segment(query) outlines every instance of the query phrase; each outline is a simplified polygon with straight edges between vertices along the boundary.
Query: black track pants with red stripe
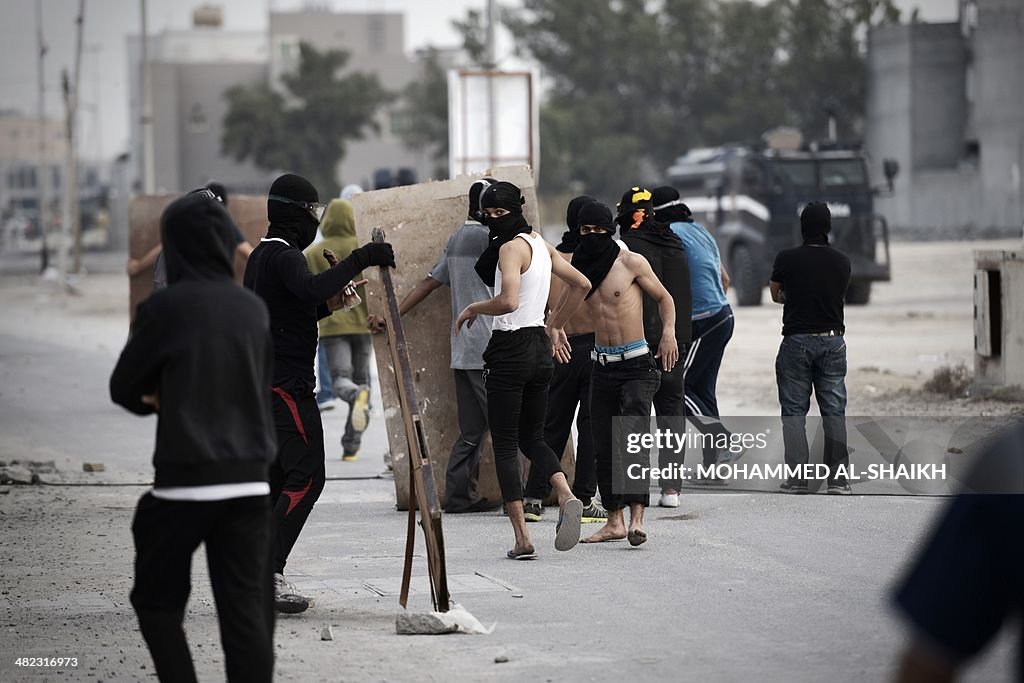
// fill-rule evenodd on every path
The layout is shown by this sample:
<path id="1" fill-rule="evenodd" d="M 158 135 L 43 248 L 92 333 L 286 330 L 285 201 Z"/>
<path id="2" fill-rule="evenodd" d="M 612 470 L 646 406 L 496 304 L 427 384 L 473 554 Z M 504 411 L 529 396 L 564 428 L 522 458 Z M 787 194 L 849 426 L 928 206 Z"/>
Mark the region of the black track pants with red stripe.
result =
<path id="1" fill-rule="evenodd" d="M 270 470 L 271 495 L 274 506 L 273 512 L 277 527 L 274 569 L 275 573 L 283 573 L 289 555 L 309 515 L 325 484 L 325 455 L 322 423 L 315 398 L 312 393 L 297 397 L 275 386 L 272 400 L 278 447 L 277 456 Z"/>

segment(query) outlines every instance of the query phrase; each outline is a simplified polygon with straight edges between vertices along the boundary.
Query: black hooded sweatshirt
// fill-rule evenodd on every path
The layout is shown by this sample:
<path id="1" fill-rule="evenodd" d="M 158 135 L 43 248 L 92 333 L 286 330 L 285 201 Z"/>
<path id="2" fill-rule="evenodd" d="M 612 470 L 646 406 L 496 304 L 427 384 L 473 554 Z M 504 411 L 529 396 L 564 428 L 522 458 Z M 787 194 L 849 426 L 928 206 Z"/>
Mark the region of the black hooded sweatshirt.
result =
<path id="1" fill-rule="evenodd" d="M 132 332 L 109 381 L 112 401 L 141 416 L 154 412 L 154 408 L 142 402 L 142 395 L 158 393 L 160 405 L 154 459 L 156 488 L 267 481 L 269 465 L 276 454 L 276 439 L 270 403 L 272 348 L 267 310 L 261 299 L 238 286 L 233 278 L 234 225 L 227 211 L 213 199 L 191 194 L 172 203 L 163 214 L 160 227 L 170 286 L 140 303 Z"/>
<path id="2" fill-rule="evenodd" d="M 273 384 L 298 397 L 312 395 L 315 386 L 314 363 L 318 338 L 318 320 L 331 314 L 325 300 L 335 295 L 368 265 L 362 251 L 358 249 L 335 266 L 318 274 L 311 273 L 303 251 L 315 238 L 318 223 L 307 210 L 297 205 L 268 200 L 268 217 L 270 221 L 267 235 L 251 253 L 244 272 L 243 285 L 260 296 L 269 309 L 274 348 Z M 316 191 L 308 182 L 296 176 L 285 176 L 274 183 L 270 192 L 301 201 L 317 202 Z M 292 180 L 291 185 L 281 189 L 283 179 Z"/>

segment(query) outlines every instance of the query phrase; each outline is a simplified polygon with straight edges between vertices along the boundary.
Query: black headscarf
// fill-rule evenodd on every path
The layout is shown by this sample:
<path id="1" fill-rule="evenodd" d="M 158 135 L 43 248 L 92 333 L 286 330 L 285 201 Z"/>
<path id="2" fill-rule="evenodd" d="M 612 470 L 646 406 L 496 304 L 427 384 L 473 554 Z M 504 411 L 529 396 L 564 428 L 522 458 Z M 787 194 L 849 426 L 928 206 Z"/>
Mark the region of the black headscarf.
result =
<path id="1" fill-rule="evenodd" d="M 821 202 L 811 202 L 805 206 L 800 215 L 801 231 L 805 246 L 811 244 L 828 245 L 828 234 L 831 229 L 831 214 L 826 204 Z"/>
<path id="2" fill-rule="evenodd" d="M 682 202 L 678 190 L 670 186 L 662 186 L 655 189 L 652 193 L 652 202 L 655 214 L 655 219 L 662 223 L 669 224 L 676 222 L 692 222 L 692 214 L 688 206 Z"/>
<path id="3" fill-rule="evenodd" d="M 518 187 L 509 182 L 499 181 L 486 188 L 481 195 L 480 204 L 482 210 L 486 208 L 502 208 L 508 210 L 509 214 L 496 218 L 482 216 L 482 221 L 489 229 L 489 244 L 476 263 L 475 270 L 486 285 L 494 287 L 496 271 L 498 265 L 500 248 L 519 234 L 532 232 L 532 228 L 525 219 L 522 208 L 525 201 Z"/>
<path id="4" fill-rule="evenodd" d="M 298 205 L 268 198 L 267 208 L 270 225 L 266 236 L 283 239 L 300 250 L 304 249 L 314 241 L 319 223 L 315 217 L 307 210 Z M 300 202 L 315 203 L 319 201 L 317 190 L 307 179 L 294 174 L 286 174 L 279 177 L 271 186 L 269 194 Z"/>
<path id="5" fill-rule="evenodd" d="M 625 193 L 617 206 L 618 212 L 616 222 L 619 226 L 621 235 L 624 241 L 628 238 L 634 238 L 646 241 L 661 247 L 683 249 L 682 241 L 667 225 L 655 219 L 653 210 L 652 193 L 647 189 L 640 187 L 633 187 Z"/>
<path id="6" fill-rule="evenodd" d="M 176 200 L 167 207 L 161 217 L 161 238 L 166 265 L 168 285 L 187 279 L 230 279 L 234 277 L 233 260 L 236 229 L 231 217 L 220 202 L 206 194 L 191 193 Z"/>
<path id="7" fill-rule="evenodd" d="M 566 225 L 568 230 L 563 233 L 560 244 L 555 248 L 560 252 L 565 253 L 573 253 L 580 241 L 578 214 L 584 205 L 598 200 L 588 195 L 581 195 L 574 198 L 568 203 L 566 213 Z"/>
<path id="8" fill-rule="evenodd" d="M 577 231 L 579 243 L 574 252 L 571 264 L 591 282 L 591 288 L 587 295 L 587 299 L 598 289 L 612 267 L 620 252 L 620 247 L 614 238 L 615 227 L 610 209 L 604 204 L 595 201 L 582 205 L 578 213 L 578 226 L 594 226 L 606 228 L 607 232 L 582 235 Z"/>

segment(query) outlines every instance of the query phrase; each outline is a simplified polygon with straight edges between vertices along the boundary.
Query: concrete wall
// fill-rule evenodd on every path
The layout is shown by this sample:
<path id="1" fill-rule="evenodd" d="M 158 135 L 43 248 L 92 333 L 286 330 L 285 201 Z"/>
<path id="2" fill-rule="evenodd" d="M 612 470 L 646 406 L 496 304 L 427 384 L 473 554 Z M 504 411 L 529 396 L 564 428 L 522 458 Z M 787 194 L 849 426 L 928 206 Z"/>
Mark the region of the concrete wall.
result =
<path id="1" fill-rule="evenodd" d="M 221 140 L 224 130 L 223 121 L 229 107 L 224 94 L 231 86 L 248 85 L 265 82 L 267 77 L 267 66 L 263 63 L 212 63 L 208 64 L 182 64 L 178 66 L 178 88 L 179 164 L 177 190 L 187 191 L 213 180 L 221 182 L 232 192 L 259 194 L 266 192 L 277 173 L 259 169 L 250 162 L 239 162 L 221 153 Z"/>
<path id="2" fill-rule="evenodd" d="M 1024 179 L 1024 40 L 1024 3 L 1019 0 L 980 0 L 977 26 L 973 42 L 975 94 L 975 118 L 980 146 L 980 166 L 985 204 L 981 220 L 988 224 L 1018 226 L 1024 221 Z"/>
<path id="3" fill-rule="evenodd" d="M 881 179 L 883 158 L 896 158 L 901 168 L 893 196 L 877 200 L 877 209 L 888 218 L 896 234 L 907 233 L 919 237 L 1018 233 L 1024 217 L 1024 3 L 1017 0 L 978 0 L 977 24 L 965 38 L 960 24 L 925 24 L 877 27 L 869 33 L 869 90 L 866 140 L 873 178 Z M 979 154 L 969 153 L 968 144 L 978 143 Z"/>
<path id="4" fill-rule="evenodd" d="M 911 60 L 910 91 L 911 165 L 906 168 L 916 171 L 944 168 L 955 168 L 963 157 L 964 129 L 967 108 L 965 86 L 966 48 L 959 24 L 924 24 L 909 26 Z"/>

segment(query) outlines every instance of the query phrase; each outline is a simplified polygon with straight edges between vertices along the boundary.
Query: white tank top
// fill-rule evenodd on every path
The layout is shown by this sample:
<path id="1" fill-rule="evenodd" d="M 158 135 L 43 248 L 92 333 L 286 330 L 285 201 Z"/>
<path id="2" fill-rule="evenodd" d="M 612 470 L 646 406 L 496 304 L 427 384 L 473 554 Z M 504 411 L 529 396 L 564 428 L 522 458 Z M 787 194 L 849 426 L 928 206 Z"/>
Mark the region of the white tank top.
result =
<path id="1" fill-rule="evenodd" d="M 518 308 L 510 313 L 494 317 L 493 326 L 494 330 L 510 331 L 530 327 L 543 327 L 549 293 L 552 265 L 550 254 L 543 239 L 539 234 L 535 238 L 528 233 L 522 233 L 515 237 L 524 239 L 532 248 L 531 264 L 521 276 Z M 495 294 L 500 294 L 502 286 L 502 275 L 499 267 L 495 276 Z"/>

